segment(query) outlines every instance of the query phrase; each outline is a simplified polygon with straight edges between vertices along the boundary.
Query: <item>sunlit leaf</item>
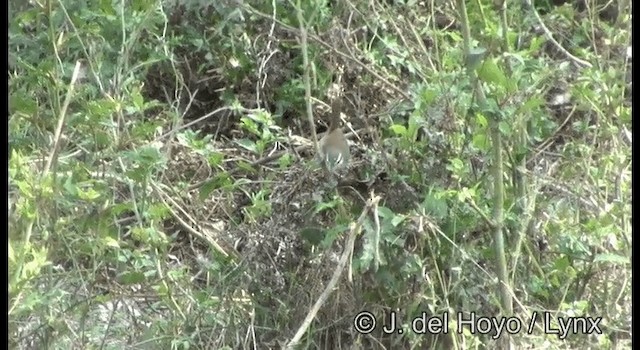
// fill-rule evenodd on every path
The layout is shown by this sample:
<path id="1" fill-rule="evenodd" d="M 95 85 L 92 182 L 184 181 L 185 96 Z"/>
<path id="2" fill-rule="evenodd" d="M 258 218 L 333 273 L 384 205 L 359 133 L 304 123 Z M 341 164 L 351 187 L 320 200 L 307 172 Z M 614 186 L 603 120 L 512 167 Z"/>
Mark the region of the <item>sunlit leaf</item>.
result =
<path id="1" fill-rule="evenodd" d="M 594 258 L 594 262 L 603 262 L 610 263 L 616 265 L 626 265 L 630 263 L 630 259 L 627 257 L 612 253 L 602 253 L 604 254 L 599 254 Z"/>
<path id="2" fill-rule="evenodd" d="M 390 130 L 396 135 L 402 136 L 407 134 L 407 129 L 404 125 L 398 124 L 394 124 L 390 126 Z"/>
<path id="3" fill-rule="evenodd" d="M 479 78 L 483 81 L 488 83 L 503 87 L 503 88 L 508 89 L 507 77 L 501 68 L 496 64 L 495 60 L 490 59 L 483 62 L 477 70 Z"/>

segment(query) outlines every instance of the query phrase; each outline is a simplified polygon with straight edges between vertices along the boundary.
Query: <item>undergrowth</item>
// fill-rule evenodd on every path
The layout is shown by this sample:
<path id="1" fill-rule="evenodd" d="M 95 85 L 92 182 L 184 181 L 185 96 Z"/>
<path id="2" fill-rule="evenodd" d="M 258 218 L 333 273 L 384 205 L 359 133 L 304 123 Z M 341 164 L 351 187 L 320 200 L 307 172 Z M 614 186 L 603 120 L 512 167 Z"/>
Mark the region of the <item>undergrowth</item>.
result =
<path id="1" fill-rule="evenodd" d="M 575 4 L 558 1 L 533 3 L 477 1 L 466 2 L 473 52 L 465 54 L 459 5 L 445 1 L 224 1 L 220 2 L 143 0 L 127 2 L 63 0 L 10 4 L 9 49 L 9 348 L 27 349 L 260 349 L 284 347 L 299 329 L 305 332 L 298 349 L 495 348 L 497 333 L 457 332 L 459 317 L 518 317 L 523 327 L 508 338 L 517 349 L 631 348 L 631 105 L 630 2 L 587 0 Z M 348 173 L 335 183 L 317 165 L 305 105 L 311 102 L 315 128 L 322 134 L 329 121 L 328 89 L 335 83 L 342 84 L 346 130 L 350 135 L 352 159 Z M 347 267 L 306 330 L 300 326 L 334 274 L 350 231 L 360 227 Z M 499 252 L 494 249 L 496 227 L 504 234 L 511 312 L 506 310 L 498 281 Z M 569 317 L 599 319 L 598 328 L 562 337 L 542 325 L 558 330 Z M 448 318 L 449 333 L 417 334 L 409 330 L 421 316 Z M 366 334 L 358 333 L 353 320 L 363 310 L 374 316 L 379 325 Z M 502 179 L 491 170 L 496 164 L 494 122 L 501 136 Z M 303 49 L 308 53 L 312 101 L 305 99 Z M 300 7 L 309 44 L 301 45 L 296 6 Z M 405 333 L 384 333 L 393 316 Z M 497 217 L 495 193 L 502 193 L 503 205 Z M 373 195 L 380 198 L 379 205 L 366 204 Z M 478 102 L 478 88 L 487 100 Z"/>

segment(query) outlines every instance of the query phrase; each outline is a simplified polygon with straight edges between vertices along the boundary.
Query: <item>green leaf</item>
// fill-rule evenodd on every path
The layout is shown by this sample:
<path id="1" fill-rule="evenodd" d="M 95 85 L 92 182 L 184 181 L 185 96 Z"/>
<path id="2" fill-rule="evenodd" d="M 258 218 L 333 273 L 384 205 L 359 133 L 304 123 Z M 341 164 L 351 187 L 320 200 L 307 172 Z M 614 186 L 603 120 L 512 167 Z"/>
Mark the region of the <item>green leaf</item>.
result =
<path id="1" fill-rule="evenodd" d="M 631 122 L 631 108 L 627 107 L 623 105 L 621 105 L 616 108 L 616 114 L 620 116 L 619 117 L 622 122 L 629 123 Z"/>
<path id="2" fill-rule="evenodd" d="M 487 127 L 488 123 L 487 119 L 486 118 L 483 114 L 479 113 L 474 114 L 476 118 L 476 122 L 480 127 L 485 128 Z"/>
<path id="3" fill-rule="evenodd" d="M 319 213 L 327 209 L 331 209 L 336 207 L 337 205 L 338 204 L 334 201 L 330 201 L 328 202 L 323 202 L 317 203 L 317 204 L 314 210 L 315 213 Z"/>
<path id="4" fill-rule="evenodd" d="M 398 124 L 394 124 L 390 126 L 390 129 L 395 135 L 402 136 L 406 135 L 407 131 L 407 128 L 403 125 Z"/>
<path id="5" fill-rule="evenodd" d="M 469 54 L 467 58 L 467 67 L 474 70 L 478 67 L 484 58 L 487 51 L 485 48 L 481 47 L 477 47 L 470 50 Z"/>
<path id="6" fill-rule="evenodd" d="M 155 221 L 162 221 L 168 217 L 170 216 L 170 212 L 168 208 L 167 208 L 165 204 L 160 202 L 161 203 L 155 203 L 150 205 L 147 212 L 147 217 L 154 220 Z"/>
<path id="7" fill-rule="evenodd" d="M 145 277 L 143 273 L 141 272 L 125 272 L 118 276 L 118 278 L 119 282 L 126 285 L 135 284 L 141 283 L 145 281 Z"/>
<path id="8" fill-rule="evenodd" d="M 293 162 L 293 157 L 291 154 L 287 153 L 286 153 L 278 159 L 279 168 L 280 167 L 281 169 L 285 169 L 289 167 Z"/>
<path id="9" fill-rule="evenodd" d="M 610 263 L 616 265 L 626 265 L 630 263 L 630 259 L 627 257 L 621 255 L 610 253 L 602 253 L 604 254 L 599 254 L 594 258 L 594 262 L 603 262 Z"/>
<path id="10" fill-rule="evenodd" d="M 510 135 L 512 132 L 512 126 L 508 123 L 505 121 L 500 121 L 498 125 L 499 127 L 500 132 L 504 135 Z"/>
<path id="11" fill-rule="evenodd" d="M 450 164 L 452 168 L 456 170 L 460 170 L 464 168 L 464 164 L 461 159 L 457 158 L 455 158 L 450 160 Z"/>
<path id="12" fill-rule="evenodd" d="M 538 96 L 534 96 L 526 101 L 524 104 L 519 107 L 516 113 L 517 114 L 522 114 L 527 113 L 536 108 L 544 104 L 544 100 L 542 97 Z"/>
<path id="13" fill-rule="evenodd" d="M 77 196 L 78 190 L 77 186 L 75 182 L 73 182 L 72 176 L 68 176 L 65 181 L 63 185 L 64 190 L 69 194 L 73 196 Z"/>
<path id="14" fill-rule="evenodd" d="M 545 37 L 543 36 L 533 36 L 531 39 L 530 45 L 528 49 L 529 53 L 537 53 L 545 42 L 547 41 Z"/>
<path id="15" fill-rule="evenodd" d="M 113 112 L 113 111 L 117 109 L 117 102 L 111 100 L 105 99 L 98 99 L 90 102 L 86 106 L 87 110 L 90 120 L 100 120 L 104 118 L 109 117 Z"/>
<path id="16" fill-rule="evenodd" d="M 489 97 L 487 97 L 484 104 L 482 106 L 481 104 L 481 109 L 479 112 L 484 114 L 485 117 L 500 118 L 501 110 L 495 98 Z"/>
<path id="17" fill-rule="evenodd" d="M 378 213 L 381 218 L 388 219 L 395 217 L 395 213 L 388 208 L 383 206 L 379 206 L 378 211 Z"/>
<path id="18" fill-rule="evenodd" d="M 208 164 L 213 168 L 221 164 L 224 159 L 225 155 L 222 153 L 218 152 L 215 152 L 208 154 L 207 159 Z"/>
<path id="19" fill-rule="evenodd" d="M 35 116 L 38 111 L 38 106 L 35 100 L 30 97 L 17 93 L 15 94 L 11 94 L 9 98 L 9 113 L 12 114 L 18 112 L 24 115 L 31 116 Z"/>
<path id="20" fill-rule="evenodd" d="M 114 248 L 119 248 L 120 246 L 118 241 L 111 237 L 105 237 L 103 240 L 103 242 L 106 246 Z"/>
<path id="21" fill-rule="evenodd" d="M 99 2 L 99 6 L 102 11 L 105 15 L 115 16 L 117 13 L 113 7 L 113 1 L 109 0 L 100 0 Z"/>
<path id="22" fill-rule="evenodd" d="M 409 116 L 408 126 L 408 130 L 407 130 L 409 137 L 414 138 L 417 136 L 417 133 L 420 127 L 425 124 L 425 120 L 421 112 L 416 111 Z"/>
<path id="23" fill-rule="evenodd" d="M 438 95 L 438 91 L 435 89 L 425 89 L 422 91 L 421 98 L 423 103 L 428 106 L 432 104 Z"/>
<path id="24" fill-rule="evenodd" d="M 554 269 L 561 271 L 563 271 L 567 269 L 570 265 L 569 259 L 565 256 L 555 260 L 554 267 Z"/>
<path id="25" fill-rule="evenodd" d="M 232 183 L 230 178 L 226 172 L 217 174 L 213 179 L 206 182 L 200 187 L 199 192 L 199 199 L 202 200 L 208 198 L 213 191 L 219 188 L 230 186 Z"/>
<path id="26" fill-rule="evenodd" d="M 241 124 L 243 128 L 254 134 L 258 136 L 260 136 L 261 132 L 259 130 L 259 125 L 255 121 L 250 118 L 245 116 L 246 117 L 241 117 Z"/>
<path id="27" fill-rule="evenodd" d="M 244 148 L 252 152 L 257 153 L 257 147 L 254 141 L 244 138 L 243 139 L 235 140 L 235 143 Z"/>
<path id="28" fill-rule="evenodd" d="M 31 251 L 32 259 L 24 265 L 23 272 L 26 276 L 30 277 L 37 276 L 40 272 L 42 268 L 51 264 L 51 262 L 47 260 L 47 253 L 48 255 L 47 249 L 44 247 L 38 250 L 35 249 Z"/>
<path id="29" fill-rule="evenodd" d="M 118 203 L 113 205 L 111 209 L 111 214 L 115 216 L 119 216 L 125 213 L 129 212 L 133 210 L 133 204 L 129 202 L 125 202 L 121 203 Z"/>
<path id="30" fill-rule="evenodd" d="M 164 166 L 166 162 L 166 159 L 159 149 L 152 145 L 148 145 L 136 150 L 125 152 L 127 158 L 135 164 L 135 166 L 129 168 L 126 173 L 128 177 L 136 181 L 141 182 L 145 180 L 154 171 Z"/>
<path id="31" fill-rule="evenodd" d="M 101 193 L 97 191 L 91 187 L 90 187 L 86 189 L 78 188 L 78 197 L 83 200 L 88 201 L 93 201 L 101 196 Z"/>
<path id="32" fill-rule="evenodd" d="M 136 153 L 132 153 L 134 159 L 141 163 L 141 165 L 151 166 L 163 161 L 164 158 L 163 155 L 158 148 L 151 145 L 147 145 L 149 146 L 144 146 L 139 149 Z"/>
<path id="33" fill-rule="evenodd" d="M 134 11 L 144 12 L 151 9 L 151 8 L 155 3 L 154 1 L 150 0 L 136 0 L 132 1 L 132 7 Z"/>
<path id="34" fill-rule="evenodd" d="M 397 215 L 392 218 L 391 223 L 394 227 L 396 227 L 405 220 L 405 216 L 401 215 Z"/>
<path id="35" fill-rule="evenodd" d="M 485 151 L 489 150 L 490 146 L 490 144 L 486 134 L 482 133 L 478 133 L 473 136 L 472 142 L 474 146 L 480 150 Z"/>
<path id="36" fill-rule="evenodd" d="M 477 72 L 479 77 L 482 81 L 502 87 L 505 89 L 508 89 L 508 80 L 502 69 L 496 64 L 495 60 L 487 60 L 478 68 Z"/>
<path id="37" fill-rule="evenodd" d="M 256 169 L 249 163 L 244 161 L 240 161 L 237 163 L 237 167 L 240 168 L 240 169 L 250 173 L 255 173 L 256 171 Z"/>
<path id="38" fill-rule="evenodd" d="M 139 89 L 134 89 L 131 94 L 132 100 L 135 106 L 138 111 L 143 111 L 144 109 L 144 98 L 141 93 Z"/>
<path id="39" fill-rule="evenodd" d="M 465 187 L 458 192 L 458 200 L 462 202 L 466 201 L 468 199 L 472 199 L 476 197 L 476 194 L 474 189 Z"/>

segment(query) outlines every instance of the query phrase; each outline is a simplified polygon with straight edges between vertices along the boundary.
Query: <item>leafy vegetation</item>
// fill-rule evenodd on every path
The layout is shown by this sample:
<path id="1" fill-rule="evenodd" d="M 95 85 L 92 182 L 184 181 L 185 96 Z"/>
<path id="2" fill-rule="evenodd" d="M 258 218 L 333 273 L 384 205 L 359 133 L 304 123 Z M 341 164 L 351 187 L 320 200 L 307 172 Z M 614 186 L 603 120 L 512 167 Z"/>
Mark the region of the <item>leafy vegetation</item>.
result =
<path id="1" fill-rule="evenodd" d="M 203 1 L 140 0 L 83 2 L 59 1 L 10 2 L 9 45 L 9 348 L 26 349 L 258 349 L 290 347 L 308 349 L 471 348 L 630 349 L 631 321 L 631 22 L 629 1 L 431 1 Z M 330 109 L 327 94 L 333 84 L 340 84 L 352 155 L 349 171 L 335 183 L 317 164 L 312 136 L 326 128 Z M 457 315 L 519 318 L 523 329 L 511 335 L 457 330 Z M 543 321 L 556 330 L 568 317 L 601 317 L 600 332 L 580 332 L 563 337 L 544 331 Z M 448 315 L 449 334 L 417 334 L 409 330 L 423 313 L 430 317 Z M 358 334 L 353 319 L 364 310 L 375 316 L 379 325 L 368 334 Z M 386 334 L 382 327 L 394 314 L 405 333 Z"/>

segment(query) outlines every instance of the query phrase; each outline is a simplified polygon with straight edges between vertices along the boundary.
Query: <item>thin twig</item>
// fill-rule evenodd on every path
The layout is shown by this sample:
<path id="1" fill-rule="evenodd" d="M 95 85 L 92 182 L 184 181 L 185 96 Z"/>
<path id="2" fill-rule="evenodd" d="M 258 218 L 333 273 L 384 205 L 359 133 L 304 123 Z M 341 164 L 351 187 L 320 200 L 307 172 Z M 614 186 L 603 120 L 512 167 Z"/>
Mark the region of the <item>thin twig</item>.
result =
<path id="1" fill-rule="evenodd" d="M 525 3 L 531 10 L 538 23 L 541 27 L 547 37 L 548 40 L 559 50 L 567 57 L 579 65 L 585 67 L 591 68 L 592 64 L 577 57 L 572 54 L 567 50 L 559 43 L 555 40 L 551 31 L 547 28 L 538 12 L 537 11 L 534 6 L 534 0 L 525 0 Z"/>
<path id="2" fill-rule="evenodd" d="M 82 66 L 80 61 L 76 61 L 76 63 L 66 96 L 60 111 L 57 125 L 54 136 L 54 144 L 48 157 L 47 162 L 42 172 L 42 176 L 46 176 L 53 164 L 59 151 L 62 131 L 66 120 L 66 113 L 72 97 L 77 79 L 78 79 Z"/>
<path id="3" fill-rule="evenodd" d="M 152 186 L 159 195 L 159 199 L 164 203 L 166 207 L 172 215 L 178 222 L 182 227 L 195 236 L 201 239 L 210 245 L 215 250 L 221 254 L 225 257 L 229 257 L 230 254 L 223 249 L 216 241 L 207 235 L 199 232 L 192 228 L 191 225 L 186 222 L 173 210 L 172 205 L 178 208 L 180 208 L 178 204 L 168 195 L 161 189 L 157 185 L 152 184 Z M 171 202 L 172 204 L 167 203 L 167 201 Z M 193 219 L 192 222 L 196 222 Z"/>
<path id="4" fill-rule="evenodd" d="M 334 53 L 354 63 L 363 69 L 406 100 L 411 100 L 410 94 L 393 84 L 387 79 L 375 71 L 369 66 L 356 57 L 347 54 L 337 49 L 330 44 L 324 41 L 318 36 L 307 33 L 307 37 L 328 49 Z M 255 15 L 265 18 L 272 19 L 271 16 L 265 14 L 248 5 L 244 4 L 244 9 Z M 279 24 L 281 28 L 287 31 L 298 34 L 299 30 L 279 20 L 274 21 Z"/>
<path id="5" fill-rule="evenodd" d="M 473 199 L 467 199 L 467 201 L 466 201 L 476 213 L 478 213 L 481 217 L 491 229 L 495 228 L 495 224 L 491 218 L 479 208 Z"/>
<path id="6" fill-rule="evenodd" d="M 339 262 L 334 271 L 333 276 L 320 296 L 309 312 L 294 336 L 289 342 L 286 347 L 286 349 L 295 349 L 303 335 L 304 335 L 315 318 L 317 313 L 325 302 L 335 287 L 339 279 L 340 278 L 353 249 L 356 237 L 368 212 L 378 204 L 380 198 L 379 196 L 374 196 L 372 192 L 371 197 L 357 221 L 351 224 L 350 231 L 348 237 L 348 241 L 343 251 Z M 372 214 L 377 216 L 377 213 Z"/>
<path id="7" fill-rule="evenodd" d="M 76 60 L 76 63 L 63 104 L 59 112 L 58 121 L 54 136 L 54 143 L 46 163 L 41 173 L 40 178 L 45 179 L 48 175 L 57 157 L 59 151 L 62 132 L 67 116 L 66 113 L 72 97 L 77 79 L 78 79 L 81 68 L 81 62 Z M 30 242 L 30 237 L 33 231 L 33 227 L 35 223 L 35 216 L 27 223 L 24 235 L 24 245 L 20 255 L 19 255 L 12 281 L 14 282 L 18 282 L 22 274 L 22 270 L 24 266 L 24 261 Z M 21 296 L 17 296 L 15 300 L 19 300 Z M 10 306 L 10 310 L 14 309 Z"/>
<path id="8" fill-rule="evenodd" d="M 232 109 L 232 107 L 225 106 L 208 113 L 205 115 L 199 118 L 188 123 L 182 125 L 178 127 L 175 127 L 171 130 L 160 136 L 155 139 L 155 141 L 158 141 L 162 139 L 173 135 L 180 130 L 185 129 L 191 126 L 219 113 L 223 111 Z"/>
<path id="9" fill-rule="evenodd" d="M 280 151 L 256 160 L 248 164 L 253 167 L 265 164 L 269 162 L 277 159 L 286 153 L 290 152 L 290 150 L 286 150 Z M 200 187 L 212 179 L 208 178 L 198 182 L 189 186 L 186 190 L 192 190 Z M 303 144 L 294 148 L 294 153 L 298 153 L 308 149 L 311 146 L 307 144 Z M 226 175 L 232 175 L 244 168 L 237 167 L 228 170 Z M 348 139 L 352 138 L 356 134 L 354 131 L 349 133 L 345 133 L 345 138 Z"/>
<path id="10" fill-rule="evenodd" d="M 303 77 L 305 92 L 306 111 L 307 117 L 312 134 L 313 144 L 317 155 L 320 151 L 319 149 L 318 140 L 313 117 L 313 111 L 311 99 L 310 67 L 309 57 L 308 56 L 308 46 L 307 31 L 304 19 L 302 13 L 301 4 L 300 0 L 298 0 L 296 6 L 296 13 L 299 24 L 300 36 L 300 42 L 303 59 L 304 70 Z"/>

